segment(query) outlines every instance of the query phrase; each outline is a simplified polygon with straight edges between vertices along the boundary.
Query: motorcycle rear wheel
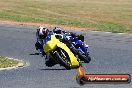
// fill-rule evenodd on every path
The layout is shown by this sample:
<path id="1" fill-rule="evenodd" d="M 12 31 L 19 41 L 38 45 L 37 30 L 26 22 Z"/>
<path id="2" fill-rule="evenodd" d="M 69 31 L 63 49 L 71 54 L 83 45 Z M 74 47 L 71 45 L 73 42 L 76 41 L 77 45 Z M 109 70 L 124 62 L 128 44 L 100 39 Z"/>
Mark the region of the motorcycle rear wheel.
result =
<path id="1" fill-rule="evenodd" d="M 76 48 L 72 47 L 73 48 L 70 48 L 72 52 L 76 55 L 78 55 L 78 58 L 82 61 L 84 61 L 84 63 L 89 63 L 91 60 L 91 58 L 88 54 L 87 56 L 83 55 L 79 52 L 78 51 Z"/>
<path id="2" fill-rule="evenodd" d="M 85 63 L 89 63 L 91 61 L 91 57 L 89 56 L 82 55 L 82 58 Z"/>

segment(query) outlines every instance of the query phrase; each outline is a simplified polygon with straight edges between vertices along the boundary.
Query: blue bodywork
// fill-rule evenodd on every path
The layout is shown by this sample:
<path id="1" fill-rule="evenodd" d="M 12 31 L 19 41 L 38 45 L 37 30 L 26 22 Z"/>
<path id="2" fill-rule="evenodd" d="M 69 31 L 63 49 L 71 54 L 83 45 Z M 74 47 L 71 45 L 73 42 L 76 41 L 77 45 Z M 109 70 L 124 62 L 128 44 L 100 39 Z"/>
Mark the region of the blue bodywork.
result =
<path id="1" fill-rule="evenodd" d="M 79 52 L 83 55 L 87 55 L 85 56 L 89 55 L 88 48 L 86 45 L 87 44 L 83 44 L 85 43 L 83 42 L 77 37 L 69 37 L 69 39 L 68 40 L 73 43 L 72 44 L 75 48 L 76 46 L 76 48 L 78 51 Z"/>

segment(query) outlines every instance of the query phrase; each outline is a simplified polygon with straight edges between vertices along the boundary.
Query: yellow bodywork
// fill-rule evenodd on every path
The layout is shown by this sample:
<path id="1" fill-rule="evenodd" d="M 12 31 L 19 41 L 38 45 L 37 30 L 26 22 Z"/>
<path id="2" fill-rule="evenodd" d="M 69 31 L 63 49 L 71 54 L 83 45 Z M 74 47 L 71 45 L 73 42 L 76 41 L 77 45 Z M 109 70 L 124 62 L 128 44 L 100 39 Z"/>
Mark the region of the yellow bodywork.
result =
<path id="1" fill-rule="evenodd" d="M 79 61 L 78 63 L 77 59 L 71 51 L 66 45 L 67 44 L 65 44 L 61 42 L 56 45 L 62 49 L 64 49 L 67 53 L 70 59 L 72 67 L 73 66 L 79 66 Z"/>
<path id="2" fill-rule="evenodd" d="M 62 49 L 66 51 L 70 59 L 71 65 L 71 66 L 75 67 L 73 66 L 79 66 L 79 61 L 78 63 L 77 59 L 71 51 L 66 45 L 66 44 L 63 43 L 58 40 L 55 36 L 56 35 L 51 35 L 51 40 L 46 43 L 43 47 L 45 52 L 47 53 L 54 50 L 55 49 L 57 48 L 55 47 L 60 47 Z"/>
<path id="3" fill-rule="evenodd" d="M 55 50 L 57 45 L 60 41 L 53 35 L 51 35 L 51 40 L 49 41 L 43 46 L 44 50 L 46 53 L 54 50 L 54 48 Z"/>

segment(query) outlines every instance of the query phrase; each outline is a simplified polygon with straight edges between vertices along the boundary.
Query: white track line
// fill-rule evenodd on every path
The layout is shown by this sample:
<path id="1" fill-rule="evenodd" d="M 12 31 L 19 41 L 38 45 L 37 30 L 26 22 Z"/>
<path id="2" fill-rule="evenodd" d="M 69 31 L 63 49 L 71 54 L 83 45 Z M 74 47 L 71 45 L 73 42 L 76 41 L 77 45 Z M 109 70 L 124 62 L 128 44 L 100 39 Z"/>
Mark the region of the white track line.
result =
<path id="1" fill-rule="evenodd" d="M 116 33 L 108 32 L 96 31 L 89 31 L 91 32 L 100 33 L 113 34 L 126 35 L 131 35 L 132 37 L 132 34 L 126 33 Z"/>

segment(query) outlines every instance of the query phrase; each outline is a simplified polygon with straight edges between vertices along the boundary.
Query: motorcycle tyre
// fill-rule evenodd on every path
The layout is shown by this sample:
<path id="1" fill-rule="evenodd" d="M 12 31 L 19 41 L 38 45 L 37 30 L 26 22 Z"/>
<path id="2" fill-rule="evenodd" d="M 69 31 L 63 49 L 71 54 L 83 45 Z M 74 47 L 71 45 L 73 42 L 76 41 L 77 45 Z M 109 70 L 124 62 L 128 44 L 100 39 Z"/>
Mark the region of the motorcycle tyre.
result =
<path id="1" fill-rule="evenodd" d="M 59 64 L 63 66 L 68 70 L 72 69 L 71 68 L 70 64 L 65 62 L 62 58 L 58 52 L 57 50 L 55 53 L 54 51 L 54 57 L 57 58 L 57 62 L 59 62 Z"/>
<path id="2" fill-rule="evenodd" d="M 84 62 L 85 63 L 89 63 L 91 61 L 91 57 L 88 55 L 89 56 L 81 55 L 80 59 L 81 57 Z"/>
<path id="3" fill-rule="evenodd" d="M 84 61 L 84 63 L 89 63 L 91 60 L 91 58 L 92 57 L 83 55 L 76 50 L 78 49 L 76 49 L 73 47 L 72 46 L 71 51 L 76 55 L 78 55 L 78 58 L 82 61 Z"/>

